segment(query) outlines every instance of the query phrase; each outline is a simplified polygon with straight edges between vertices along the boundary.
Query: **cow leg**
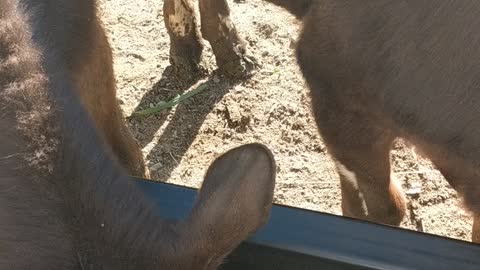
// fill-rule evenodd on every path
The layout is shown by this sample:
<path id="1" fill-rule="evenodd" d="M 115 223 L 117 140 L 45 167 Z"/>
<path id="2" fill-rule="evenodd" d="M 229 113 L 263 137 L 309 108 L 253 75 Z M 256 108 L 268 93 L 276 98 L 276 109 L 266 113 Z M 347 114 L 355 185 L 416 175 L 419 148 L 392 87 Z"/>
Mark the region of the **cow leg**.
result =
<path id="1" fill-rule="evenodd" d="M 470 175 L 465 174 L 474 170 L 462 169 L 460 165 L 459 167 L 450 167 L 451 162 L 448 166 L 437 165 L 437 162 L 434 162 L 448 182 L 461 194 L 464 196 L 466 205 L 474 212 L 473 218 L 472 235 L 472 242 L 480 244 L 480 206 L 478 202 L 478 196 L 474 195 L 472 196 L 470 194 L 478 194 L 477 190 L 479 189 L 475 187 L 470 188 L 468 183 L 473 183 L 474 186 L 477 182 L 471 179 L 478 179 L 478 175 L 470 174 Z M 470 198 L 475 196 L 475 200 Z"/>
<path id="2" fill-rule="evenodd" d="M 230 10 L 226 1 L 227 0 L 200 0 L 199 3 L 201 19 L 201 32 L 203 37 L 210 43 L 216 58 L 217 66 L 228 75 L 232 77 L 241 77 L 249 73 L 254 66 L 253 62 L 246 56 L 246 47 L 245 43 L 240 37 L 230 17 Z"/>
<path id="3" fill-rule="evenodd" d="M 164 20 L 170 39 L 170 62 L 177 72 L 178 72 L 186 77 L 191 77 L 192 73 L 197 73 L 202 71 L 200 64 L 202 55 L 203 46 L 201 36 L 199 32 L 193 6 L 190 0 L 165 0 L 163 8 L 164 16 Z"/>
<path id="4" fill-rule="evenodd" d="M 480 244 L 480 215 L 475 215 L 474 218 L 472 230 L 472 242 L 479 244 Z"/>
<path id="5" fill-rule="evenodd" d="M 80 98 L 83 104 L 94 121 L 98 129 L 105 139 L 113 153 L 124 167 L 134 176 L 149 177 L 149 173 L 145 166 L 142 153 L 138 144 L 126 125 L 116 97 L 116 90 L 113 69 L 112 53 L 104 31 L 98 23 L 80 33 L 85 36 L 80 37 L 89 47 L 77 46 L 73 45 L 72 50 L 73 57 L 70 60 L 71 72 Z"/>
<path id="6" fill-rule="evenodd" d="M 438 151 L 438 147 L 433 146 L 422 149 L 422 153 L 426 154 L 439 170 L 452 187 L 458 191 L 463 196 L 466 206 L 473 212 L 474 216 L 473 215 L 474 220 L 472 230 L 472 242 L 479 243 L 480 245 L 480 202 L 478 199 L 478 195 L 480 192 L 480 188 L 475 180 L 480 178 L 476 166 L 472 166 L 469 162 Z"/>
<path id="7" fill-rule="evenodd" d="M 390 225 L 399 225 L 405 214 L 406 208 L 405 198 L 400 186 L 397 186 L 391 178 L 389 154 L 391 146 L 395 136 L 359 111 L 350 110 L 348 106 L 344 107 L 340 103 L 328 99 L 326 95 L 321 97 L 313 95 L 315 117 L 322 136 L 330 153 L 334 159 L 341 183 L 342 203 L 343 215 Z"/>

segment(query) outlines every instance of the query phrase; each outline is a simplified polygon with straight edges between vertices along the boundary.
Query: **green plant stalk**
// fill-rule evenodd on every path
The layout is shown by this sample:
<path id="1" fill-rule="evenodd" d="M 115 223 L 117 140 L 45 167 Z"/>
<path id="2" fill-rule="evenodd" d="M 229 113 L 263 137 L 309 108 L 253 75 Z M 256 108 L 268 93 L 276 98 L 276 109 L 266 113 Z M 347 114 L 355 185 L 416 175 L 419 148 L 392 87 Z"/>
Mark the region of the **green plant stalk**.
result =
<path id="1" fill-rule="evenodd" d="M 165 101 L 161 101 L 158 103 L 153 107 L 133 112 L 131 116 L 134 117 L 146 116 L 157 113 L 163 110 L 173 107 L 183 101 L 203 91 L 208 87 L 207 83 L 202 83 L 195 89 L 181 95 L 178 95 L 172 99 L 166 102 Z"/>

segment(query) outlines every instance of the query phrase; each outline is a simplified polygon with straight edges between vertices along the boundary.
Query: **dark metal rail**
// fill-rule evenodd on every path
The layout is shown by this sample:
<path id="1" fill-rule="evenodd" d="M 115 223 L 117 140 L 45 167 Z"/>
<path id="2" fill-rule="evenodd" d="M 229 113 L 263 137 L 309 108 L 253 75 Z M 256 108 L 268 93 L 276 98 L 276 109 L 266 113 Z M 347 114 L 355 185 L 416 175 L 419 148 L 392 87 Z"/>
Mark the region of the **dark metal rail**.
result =
<path id="1" fill-rule="evenodd" d="M 266 270 L 273 269 L 277 270 L 330 269 L 398 269 L 441 270 L 480 269 L 480 246 L 469 243 L 441 237 L 332 215 L 284 206 L 274 205 L 269 223 L 233 252 L 222 269 L 227 270 L 250 270 L 259 269 Z M 155 201 L 162 216 L 174 219 L 182 218 L 190 210 L 197 190 L 189 188 L 145 180 L 138 180 L 139 186 Z"/>

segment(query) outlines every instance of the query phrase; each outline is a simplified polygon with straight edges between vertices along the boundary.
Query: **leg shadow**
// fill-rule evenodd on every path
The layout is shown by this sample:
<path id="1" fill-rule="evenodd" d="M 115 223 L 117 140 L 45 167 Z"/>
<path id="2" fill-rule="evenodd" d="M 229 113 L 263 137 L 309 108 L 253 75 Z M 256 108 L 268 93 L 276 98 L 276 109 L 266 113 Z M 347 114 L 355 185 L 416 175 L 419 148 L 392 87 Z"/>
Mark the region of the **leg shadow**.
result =
<path id="1" fill-rule="evenodd" d="M 165 180 L 169 178 L 173 170 L 178 166 L 180 161 L 193 142 L 199 131 L 199 130 L 207 116 L 212 110 L 217 102 L 221 100 L 226 93 L 236 85 L 240 81 L 234 82 L 218 77 L 214 74 L 206 81 L 207 87 L 204 91 L 189 99 L 177 105 L 176 111 L 154 147 L 146 158 L 153 164 L 161 163 L 160 169 L 152 171 L 152 179 Z"/>
<path id="2" fill-rule="evenodd" d="M 181 94 L 195 84 L 200 79 L 200 75 L 195 78 L 191 78 L 187 81 L 178 79 L 172 66 L 168 66 L 164 71 L 161 78 L 142 98 L 139 104 L 134 111 L 144 109 L 156 104 L 161 101 L 166 101 L 171 99 L 177 95 Z M 168 118 L 169 110 L 165 110 L 156 114 L 145 117 L 127 117 L 127 121 L 131 129 L 141 148 L 145 147 L 150 142 L 151 142 L 155 134 Z"/>

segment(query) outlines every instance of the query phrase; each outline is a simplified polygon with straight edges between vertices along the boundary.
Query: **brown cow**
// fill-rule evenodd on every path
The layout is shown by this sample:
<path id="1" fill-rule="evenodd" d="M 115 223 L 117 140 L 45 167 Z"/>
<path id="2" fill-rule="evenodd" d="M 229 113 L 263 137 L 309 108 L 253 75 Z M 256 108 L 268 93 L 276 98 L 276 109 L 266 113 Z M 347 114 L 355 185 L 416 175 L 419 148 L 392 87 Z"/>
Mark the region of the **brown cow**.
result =
<path id="1" fill-rule="evenodd" d="M 96 14 L 95 2 L 91 0 L 0 0 L 0 143 L 0 269 L 112 269 L 179 269 L 215 269 L 229 252 L 266 221 L 272 202 L 275 173 L 274 162 L 269 150 L 258 144 L 247 145 L 232 150 L 220 157 L 211 165 L 192 211 L 183 221 L 169 222 L 160 217 L 153 204 L 136 186 L 127 173 L 136 171 L 143 166 L 142 159 L 117 149 L 130 149 L 135 146 L 122 146 L 126 137 L 113 140 L 108 136 L 108 128 L 117 128 L 123 125 L 119 117 L 114 95 L 111 52 Z"/>
<path id="2" fill-rule="evenodd" d="M 228 75 L 231 77 L 241 77 L 248 74 L 254 66 L 253 62 L 246 54 L 246 46 L 244 41 L 240 38 L 230 17 L 230 11 L 226 0 L 200 0 L 199 4 L 201 20 L 201 35 L 198 29 L 198 25 L 193 6 L 192 0 L 165 0 L 163 8 L 164 14 L 164 21 L 170 37 L 170 63 L 179 71 L 186 74 L 191 74 L 199 71 L 203 47 L 202 36 L 209 42 L 212 47 L 216 60 L 217 66 Z"/>
<path id="3" fill-rule="evenodd" d="M 449 0 L 435 1 L 349 1 L 327 0 L 318 1 L 268 0 L 289 10 L 303 20 L 303 28 L 296 51 L 299 64 L 311 91 L 314 114 L 321 134 L 337 164 L 337 169 L 340 175 L 342 192 L 342 207 L 344 215 L 398 226 L 405 213 L 405 199 L 401 189 L 391 178 L 389 152 L 395 137 L 403 137 L 415 144 L 439 169 L 451 185 L 463 196 L 466 205 L 476 216 L 480 214 L 480 37 L 480 2 L 472 0 L 460 1 Z M 473 241 L 480 242 L 480 219 L 474 218 Z"/>
<path id="4" fill-rule="evenodd" d="M 86 109 L 90 114 L 102 136 L 107 142 L 113 152 L 120 161 L 128 170 L 130 174 L 148 178 L 149 174 L 144 164 L 143 156 L 137 143 L 125 124 L 120 108 L 117 102 L 111 50 L 107 39 L 93 8 L 91 1 L 84 5 L 76 4 L 76 1 L 68 1 L 65 8 L 59 7 L 56 2 L 41 1 L 37 4 L 39 9 L 44 10 L 48 17 L 55 16 L 64 16 L 57 13 L 71 6 L 79 7 L 79 11 L 67 10 L 73 14 L 81 14 L 82 18 L 88 18 L 88 21 L 76 20 L 62 20 L 58 22 L 47 22 L 56 27 L 63 21 L 79 24 L 70 27 L 83 30 L 78 32 L 65 33 L 66 36 L 59 40 L 54 39 L 50 42 L 58 49 L 57 43 L 70 42 L 62 45 L 66 48 L 59 52 L 71 77 L 75 89 Z M 24 1 L 27 6 L 34 6 L 30 1 Z M 38 30 L 50 34 L 45 25 L 45 29 Z M 43 26 L 43 24 L 39 22 L 38 27 Z"/>

